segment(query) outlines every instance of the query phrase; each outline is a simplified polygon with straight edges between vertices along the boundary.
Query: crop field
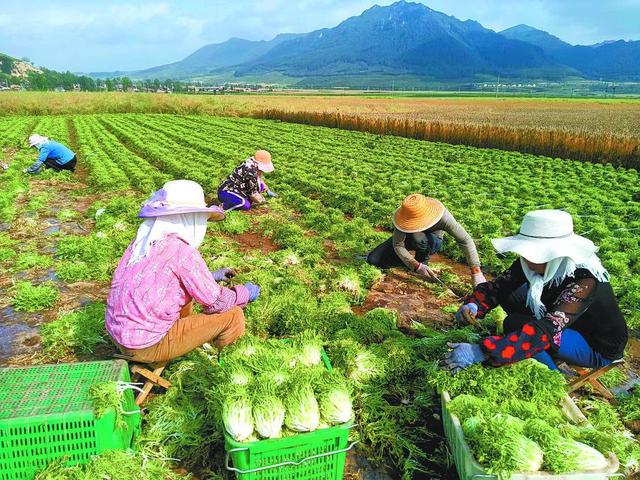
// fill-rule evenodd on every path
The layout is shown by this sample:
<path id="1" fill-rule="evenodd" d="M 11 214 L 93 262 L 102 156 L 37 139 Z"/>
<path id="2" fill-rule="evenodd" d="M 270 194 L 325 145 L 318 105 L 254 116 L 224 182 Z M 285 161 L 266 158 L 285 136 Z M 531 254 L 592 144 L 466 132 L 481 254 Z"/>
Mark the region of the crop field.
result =
<path id="1" fill-rule="evenodd" d="M 199 182 L 213 199 L 221 179 L 257 148 L 271 151 L 276 169 L 267 180 L 279 197 L 248 213 L 232 212 L 225 221 L 211 224 L 201 252 L 211 269 L 231 265 L 239 271 L 237 282 L 252 281 L 262 286 L 262 296 L 246 308 L 248 339 L 297 336 L 309 331 L 321 337 L 334 366 L 353 381 L 353 403 L 357 424 L 351 435 L 361 442 L 348 462 L 345 477 L 354 480 L 370 474 L 388 478 L 456 478 L 443 440 L 436 389 L 446 383 L 437 367 L 448 342 L 478 339 L 474 328 L 452 328 L 451 315 L 460 301 L 449 290 L 408 277 L 434 303 L 433 318 L 404 318 L 371 299 L 397 272 L 386 276 L 360 258 L 390 234 L 390 215 L 406 194 L 420 192 L 440 199 L 475 239 L 484 269 L 497 273 L 514 259 L 495 255 L 489 239 L 515 233 L 525 212 L 538 208 L 561 208 L 573 214 L 576 232 L 595 241 L 631 329 L 640 329 L 640 179 L 636 170 L 608 164 L 565 160 L 503 150 L 479 148 L 263 119 L 167 113 L 91 113 L 83 114 L 0 116 L 0 145 L 7 170 L 0 170 L 0 318 L 0 362 L 11 365 L 109 358 L 115 350 L 104 330 L 104 304 L 113 270 L 138 227 L 137 213 L 142 199 L 169 179 L 184 178 Z M 200 478 L 221 478 L 224 461 L 219 405 L 212 401 L 216 354 L 211 349 L 199 349 L 169 366 L 172 388 L 150 401 L 138 447 L 143 458 L 166 470 L 164 478 L 179 478 L 192 472 Z M 636 469 L 640 451 L 632 435 L 622 435 L 640 420 L 637 394 L 615 408 L 587 394 L 579 403 L 602 434 L 595 440 L 582 431 L 580 440 L 597 448 L 615 451 L 629 473 Z M 35 157 L 24 142 L 33 131 L 69 144 L 79 157 L 77 175 L 45 173 L 30 177 L 21 172 Z M 616 116 L 602 113 L 603 125 L 583 127 L 598 135 L 638 136 L 631 126 L 637 112 L 637 104 L 592 104 L 595 110 L 623 112 Z M 468 292 L 467 278 L 456 275 L 464 255 L 449 237 L 442 252 L 449 258 L 433 264 L 442 279 Z M 532 374 L 528 362 L 487 373 L 486 382 L 500 383 L 500 370 L 524 376 Z M 610 387 L 626 383 L 628 375 L 620 369 L 608 377 Z M 567 107 L 566 116 L 556 116 L 556 124 L 579 130 Z M 512 122 L 507 113 L 496 114 L 504 126 Z M 352 99 L 325 100 L 333 108 Z M 541 116 L 554 114 L 540 101 Z M 463 385 L 452 383 L 447 388 L 464 393 Z M 243 109 L 258 109 L 245 97 Z M 538 392 L 538 402 L 550 397 L 548 392 Z M 408 106 L 401 102 L 396 113 L 403 114 Z M 436 107 L 423 115 L 440 115 Z M 484 327 L 500 319 L 489 316 Z M 464 100 L 464 109 L 476 102 Z"/>
<path id="2" fill-rule="evenodd" d="M 587 99 L 467 98 L 434 98 L 404 95 L 302 95 L 292 94 L 258 95 L 211 95 L 207 96 L 179 95 L 163 96 L 140 94 L 133 95 L 113 93 L 107 94 L 82 93 L 58 97 L 36 92 L 6 93 L 0 96 L 0 112 L 18 114 L 100 113 L 107 112 L 178 113 L 254 117 L 398 136 L 528 153 L 637 168 L 640 163 L 640 101 L 636 99 Z"/>

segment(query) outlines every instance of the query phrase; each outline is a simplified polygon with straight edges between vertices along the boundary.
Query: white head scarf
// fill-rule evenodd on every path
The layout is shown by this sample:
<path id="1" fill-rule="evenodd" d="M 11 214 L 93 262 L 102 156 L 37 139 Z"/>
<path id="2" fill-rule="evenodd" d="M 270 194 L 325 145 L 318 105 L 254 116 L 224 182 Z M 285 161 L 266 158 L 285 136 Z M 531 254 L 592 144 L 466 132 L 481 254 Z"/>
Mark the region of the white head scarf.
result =
<path id="1" fill-rule="evenodd" d="M 609 275 L 597 255 L 593 254 L 592 256 L 582 263 L 577 264 L 569 257 L 558 257 L 547 262 L 544 275 L 539 275 L 528 267 L 525 260 L 522 256 L 520 260 L 524 273 L 529 283 L 529 287 L 526 306 L 530 308 L 536 317 L 540 319 L 546 314 L 546 306 L 541 302 L 541 297 L 544 287 L 549 284 L 554 285 L 558 285 L 562 283 L 566 277 L 572 276 L 577 268 L 583 268 L 589 270 L 599 282 L 609 282 Z"/>
<path id="2" fill-rule="evenodd" d="M 34 134 L 29 137 L 29 143 L 31 147 L 35 147 L 39 149 L 40 149 L 43 144 L 49 141 L 49 138 L 45 136 L 42 136 L 38 134 Z"/>
<path id="3" fill-rule="evenodd" d="M 148 255 L 153 244 L 171 234 L 175 234 L 197 250 L 204 241 L 209 213 L 186 213 L 184 214 L 174 214 L 145 219 L 138 229 L 131 256 L 127 265 L 135 264 Z"/>

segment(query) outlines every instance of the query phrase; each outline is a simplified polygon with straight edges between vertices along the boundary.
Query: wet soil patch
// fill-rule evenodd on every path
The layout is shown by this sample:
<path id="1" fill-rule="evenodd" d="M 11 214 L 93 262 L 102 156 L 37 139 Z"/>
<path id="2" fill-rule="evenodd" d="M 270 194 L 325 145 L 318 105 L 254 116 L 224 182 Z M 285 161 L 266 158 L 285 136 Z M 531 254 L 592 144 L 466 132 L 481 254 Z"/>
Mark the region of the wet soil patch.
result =
<path id="1" fill-rule="evenodd" d="M 269 238 L 265 237 L 258 233 L 254 232 L 246 232 L 246 233 L 230 236 L 231 239 L 237 242 L 239 251 L 245 253 L 251 251 L 260 251 L 264 256 L 280 249 L 280 247 L 271 241 Z"/>
<path id="2" fill-rule="evenodd" d="M 414 321 L 431 325 L 452 325 L 452 315 L 443 312 L 442 308 L 456 302 L 456 297 L 453 293 L 446 291 L 435 293 L 435 287 L 417 278 L 408 272 L 400 269 L 393 269 L 385 274 L 381 280 L 374 284 L 362 305 L 358 305 L 353 308 L 354 313 L 361 315 L 375 308 L 382 307 L 397 311 L 399 318 L 399 327 L 409 328 Z"/>

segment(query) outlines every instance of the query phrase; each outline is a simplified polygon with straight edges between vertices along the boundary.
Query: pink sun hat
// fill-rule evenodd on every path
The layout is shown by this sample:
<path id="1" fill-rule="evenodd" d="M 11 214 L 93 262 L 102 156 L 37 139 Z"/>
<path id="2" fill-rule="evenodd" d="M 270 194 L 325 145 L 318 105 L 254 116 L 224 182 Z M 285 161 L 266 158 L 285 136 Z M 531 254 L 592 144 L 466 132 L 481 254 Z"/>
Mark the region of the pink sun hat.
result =
<path id="1" fill-rule="evenodd" d="M 274 171 L 274 166 L 272 162 L 272 158 L 270 153 L 265 150 L 257 150 L 254 155 L 254 160 L 256 161 L 259 170 L 265 173 L 269 173 Z"/>
<path id="2" fill-rule="evenodd" d="M 218 206 L 206 206 L 204 191 L 201 186 L 196 182 L 188 180 L 174 180 L 165 183 L 162 188 L 153 193 L 151 197 L 144 203 L 138 215 L 139 218 L 153 218 L 168 215 L 192 213 L 209 213 L 209 220 L 222 220 L 225 216 L 224 211 Z"/>

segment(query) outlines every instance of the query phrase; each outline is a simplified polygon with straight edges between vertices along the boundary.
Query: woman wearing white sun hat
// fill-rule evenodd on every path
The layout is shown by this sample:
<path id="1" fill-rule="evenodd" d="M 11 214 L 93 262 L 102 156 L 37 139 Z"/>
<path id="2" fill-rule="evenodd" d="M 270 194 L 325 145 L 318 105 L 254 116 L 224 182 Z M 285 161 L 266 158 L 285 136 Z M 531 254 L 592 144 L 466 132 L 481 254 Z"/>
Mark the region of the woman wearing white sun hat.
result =
<path id="1" fill-rule="evenodd" d="M 494 280 L 477 286 L 455 316 L 459 322 L 469 321 L 469 317 L 482 316 L 500 304 L 508 314 L 504 322 L 504 336 L 488 336 L 478 344 L 451 344 L 452 350 L 445 357 L 446 364 L 453 372 L 484 360 L 496 367 L 532 357 L 553 369 L 557 368 L 553 358 L 584 367 L 601 367 L 621 358 L 628 339 L 627 326 L 609 282 L 609 275 L 596 254 L 597 248 L 590 240 L 574 233 L 572 215 L 560 210 L 539 210 L 526 213 L 518 235 L 492 240 L 498 253 L 513 252 L 521 257 Z"/>
<path id="2" fill-rule="evenodd" d="M 217 283 L 228 281 L 235 273 L 229 267 L 210 272 L 198 250 L 205 237 L 208 219 L 223 220 L 224 214 L 218 206 L 207 207 L 202 187 L 198 183 L 187 180 L 168 181 L 143 206 L 138 216 L 144 219 L 135 238 L 125 252 L 115 272 L 107 303 L 105 323 L 107 330 L 122 352 L 136 361 L 147 363 L 163 362 L 183 355 L 209 341 L 220 349 L 231 343 L 244 333 L 244 318 L 242 307 L 257 298 L 260 292 L 259 286 L 249 283 L 226 288 Z M 192 314 L 192 299 L 203 305 L 203 313 Z"/>
<path id="3" fill-rule="evenodd" d="M 272 161 L 271 154 L 265 150 L 257 150 L 255 154 L 233 170 L 231 174 L 221 184 L 218 189 L 218 199 L 222 204 L 224 210 L 227 211 L 239 209 L 246 210 L 250 209 L 252 204 L 264 202 L 263 192 L 270 197 L 276 197 L 277 195 L 269 189 L 264 179 L 264 173 L 268 173 L 273 172 L 274 168 Z"/>

